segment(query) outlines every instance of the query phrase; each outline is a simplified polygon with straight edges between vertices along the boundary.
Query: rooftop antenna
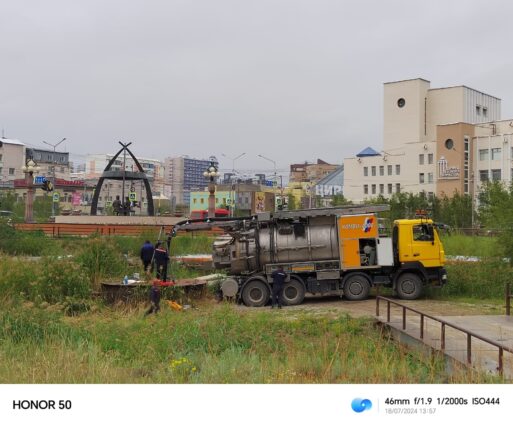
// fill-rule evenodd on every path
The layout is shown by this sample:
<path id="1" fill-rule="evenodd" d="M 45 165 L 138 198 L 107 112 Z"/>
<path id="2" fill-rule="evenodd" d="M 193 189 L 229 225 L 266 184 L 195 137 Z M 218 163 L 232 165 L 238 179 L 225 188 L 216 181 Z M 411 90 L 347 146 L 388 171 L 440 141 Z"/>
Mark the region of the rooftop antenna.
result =
<path id="1" fill-rule="evenodd" d="M 4 128 L 2 128 L 2 138 L 5 138 L 5 135 Z"/>

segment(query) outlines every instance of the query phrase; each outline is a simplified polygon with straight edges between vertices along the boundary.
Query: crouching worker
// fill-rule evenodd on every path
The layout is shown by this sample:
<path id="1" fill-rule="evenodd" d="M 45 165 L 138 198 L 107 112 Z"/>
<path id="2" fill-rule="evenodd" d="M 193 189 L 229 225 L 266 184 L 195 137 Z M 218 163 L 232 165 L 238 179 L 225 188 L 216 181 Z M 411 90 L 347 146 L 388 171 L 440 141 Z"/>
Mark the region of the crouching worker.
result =
<path id="1" fill-rule="evenodd" d="M 151 305 L 149 309 L 145 314 L 145 316 L 146 316 L 152 313 L 156 313 L 160 311 L 160 299 L 161 295 L 160 290 L 160 286 L 158 280 L 154 280 L 150 291 L 150 299 Z"/>

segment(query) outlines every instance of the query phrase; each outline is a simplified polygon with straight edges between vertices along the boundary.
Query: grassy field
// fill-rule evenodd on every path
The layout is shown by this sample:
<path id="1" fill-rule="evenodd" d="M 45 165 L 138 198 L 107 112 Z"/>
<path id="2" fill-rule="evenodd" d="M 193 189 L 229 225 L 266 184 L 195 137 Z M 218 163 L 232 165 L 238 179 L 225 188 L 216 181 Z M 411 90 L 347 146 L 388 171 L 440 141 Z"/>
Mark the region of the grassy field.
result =
<path id="1" fill-rule="evenodd" d="M 494 237 L 483 237 L 459 235 L 452 235 L 450 236 L 442 236 L 442 241 L 446 255 L 450 255 L 455 256 L 459 255 L 464 256 L 491 257 L 496 256 L 497 250 L 497 239 Z"/>
<path id="2" fill-rule="evenodd" d="M 44 309 L 25 303 L 2 310 L 0 314 L 0 382 L 5 383 L 482 383 L 500 380 L 464 369 L 448 374 L 440 358 L 405 350 L 374 326 L 372 321 L 341 316 L 323 316 L 294 312 L 262 310 L 242 311 L 231 305 L 204 303 L 188 311 L 176 312 L 166 308 L 158 315 L 144 318 L 142 308 L 130 310 L 101 308 L 97 311 L 70 318 L 48 306 Z"/>
<path id="3" fill-rule="evenodd" d="M 440 358 L 406 350 L 375 326 L 372 319 L 354 319 L 342 314 L 299 311 L 242 310 L 234 305 L 217 304 L 210 300 L 199 300 L 195 308 L 179 313 L 165 307 L 159 316 L 143 317 L 145 305 L 105 307 L 94 296 L 102 280 L 120 280 L 123 275 L 142 271 L 137 256 L 142 242 L 152 236 L 106 238 L 102 237 L 52 239 L 40 234 L 13 234 L 8 228 L 0 231 L 0 279 L 0 382 L 7 383 L 483 383 L 500 380 L 463 369 L 447 373 Z M 505 283 L 513 277 L 510 266 L 494 256 L 494 239 L 453 236 L 443 238 L 447 254 L 477 255 L 483 257 L 482 263 L 448 263 L 449 284 L 442 289 L 429 291 L 425 297 L 432 298 L 500 301 Z M 170 254 L 208 253 L 213 239 L 202 237 L 177 237 Z M 176 278 L 187 277 L 198 273 L 173 264 L 170 275 Z M 181 298 L 183 294 L 168 292 L 165 297 Z M 36 260 L 14 255 L 43 256 Z M 70 254 L 71 258 L 56 257 Z"/>

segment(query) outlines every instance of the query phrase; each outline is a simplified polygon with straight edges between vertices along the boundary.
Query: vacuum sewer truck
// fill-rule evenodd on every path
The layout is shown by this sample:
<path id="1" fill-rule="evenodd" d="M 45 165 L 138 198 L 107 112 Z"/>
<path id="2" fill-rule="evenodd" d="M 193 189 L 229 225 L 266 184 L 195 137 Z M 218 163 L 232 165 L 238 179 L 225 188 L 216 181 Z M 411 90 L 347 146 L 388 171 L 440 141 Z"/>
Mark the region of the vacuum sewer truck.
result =
<path id="1" fill-rule="evenodd" d="M 271 273 L 281 266 L 287 274 L 283 295 L 283 302 L 288 305 L 301 304 L 307 292 L 316 295 L 338 295 L 349 300 L 362 300 L 368 298 L 371 287 L 379 285 L 392 288 L 398 297 L 409 300 L 418 299 L 426 285 L 442 286 L 447 280 L 444 250 L 432 220 L 425 218 L 394 220 L 391 236 L 382 236 L 378 229 L 377 212 L 387 210 L 389 206 L 356 206 L 343 208 L 330 208 L 260 213 L 247 218 L 234 218 L 212 219 L 214 225 L 222 227 L 228 233 L 216 239 L 213 245 L 213 260 L 215 269 L 225 271 L 228 275 L 221 284 L 222 296 L 239 298 L 247 306 L 263 306 L 268 303 L 273 283 Z M 177 225 L 176 229 L 187 228 L 194 224 L 189 221 Z"/>

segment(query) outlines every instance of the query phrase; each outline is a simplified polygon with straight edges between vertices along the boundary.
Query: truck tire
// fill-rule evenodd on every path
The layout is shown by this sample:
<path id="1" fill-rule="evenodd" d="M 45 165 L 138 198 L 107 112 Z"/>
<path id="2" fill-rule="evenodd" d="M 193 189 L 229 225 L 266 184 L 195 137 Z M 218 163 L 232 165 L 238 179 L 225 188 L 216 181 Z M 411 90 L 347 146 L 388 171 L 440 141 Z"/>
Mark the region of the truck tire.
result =
<path id="1" fill-rule="evenodd" d="M 413 273 L 403 273 L 398 277 L 396 284 L 396 291 L 399 298 L 406 300 L 414 300 L 420 297 L 422 293 L 423 289 L 423 283 L 421 278 L 417 274 Z"/>
<path id="2" fill-rule="evenodd" d="M 368 298 L 370 291 L 370 280 L 365 274 L 356 273 L 348 276 L 344 281 L 344 285 L 343 289 L 344 295 L 346 299 L 354 301 L 359 300 L 364 300 Z"/>
<path id="3" fill-rule="evenodd" d="M 245 283 L 243 288 L 241 297 L 243 302 L 247 306 L 254 307 L 258 307 L 265 306 L 269 299 L 270 295 L 270 291 L 268 286 L 263 280 L 259 279 L 250 279 Z"/>
<path id="4" fill-rule="evenodd" d="M 289 282 L 284 283 L 284 286 L 282 296 L 283 303 L 288 306 L 297 305 L 301 304 L 303 302 L 305 295 L 305 286 L 301 281 L 296 278 L 292 277 Z"/>

